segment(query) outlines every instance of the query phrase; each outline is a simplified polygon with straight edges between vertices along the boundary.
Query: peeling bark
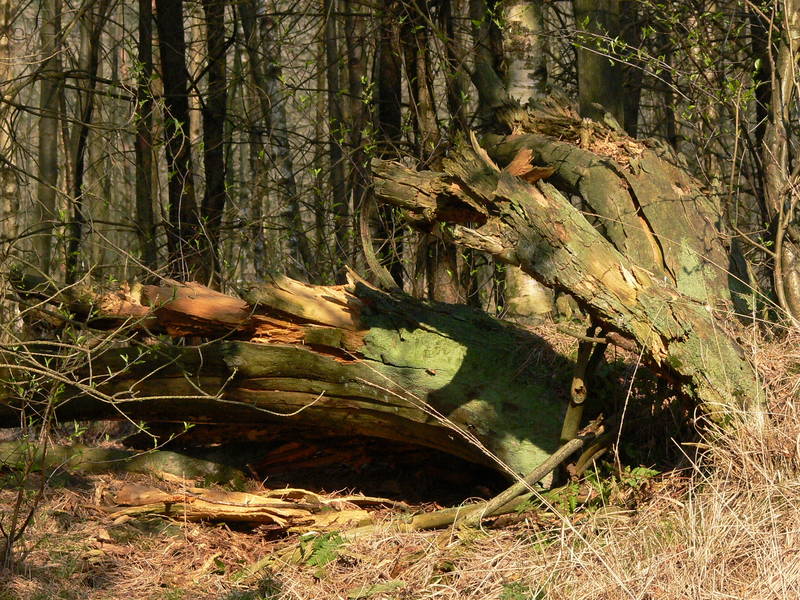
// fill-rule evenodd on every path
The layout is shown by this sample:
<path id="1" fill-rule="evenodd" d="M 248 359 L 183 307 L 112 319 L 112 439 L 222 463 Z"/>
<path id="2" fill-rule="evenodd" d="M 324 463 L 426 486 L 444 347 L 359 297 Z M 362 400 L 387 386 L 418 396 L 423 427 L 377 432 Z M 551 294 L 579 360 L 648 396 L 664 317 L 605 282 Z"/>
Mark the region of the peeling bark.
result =
<path id="1" fill-rule="evenodd" d="M 724 419 L 720 412 L 746 405 L 757 398 L 755 377 L 739 346 L 716 319 L 725 315 L 715 305 L 683 292 L 680 285 L 638 264 L 637 257 L 658 255 L 651 251 L 624 255 L 610 242 L 554 186 L 540 182 L 533 184 L 496 167 L 481 148 L 476 151 L 463 149 L 445 163 L 444 172 L 414 172 L 398 164 L 375 160 L 373 166 L 377 198 L 405 209 L 409 220 L 417 226 L 444 232 L 452 241 L 490 253 L 501 261 L 517 265 L 549 287 L 571 293 L 603 326 L 635 340 L 651 363 L 663 372 L 678 375 L 687 392 L 695 396 L 708 413 Z M 557 173 L 576 167 L 568 158 L 562 158 Z M 662 246 L 670 253 L 686 249 L 686 244 Z M 678 205 L 687 210 L 691 205 L 687 198 Z M 709 288 L 714 296 L 723 295 L 719 288 Z M 674 277 L 696 275 L 678 270 Z"/>
<path id="2" fill-rule="evenodd" d="M 509 119 L 518 123 L 519 128 L 530 133 L 507 136 L 486 136 L 488 152 L 498 164 L 508 164 L 523 149 L 533 149 L 535 164 L 551 166 L 556 170 L 549 181 L 563 192 L 580 198 L 583 208 L 596 227 L 617 250 L 656 277 L 664 279 L 677 287 L 679 291 L 701 301 L 716 305 L 730 301 L 727 278 L 728 256 L 718 229 L 719 212 L 694 179 L 676 164 L 677 159 L 663 148 L 633 139 L 598 123 L 582 120 L 569 111 L 542 106 L 530 112 L 520 112 Z"/>

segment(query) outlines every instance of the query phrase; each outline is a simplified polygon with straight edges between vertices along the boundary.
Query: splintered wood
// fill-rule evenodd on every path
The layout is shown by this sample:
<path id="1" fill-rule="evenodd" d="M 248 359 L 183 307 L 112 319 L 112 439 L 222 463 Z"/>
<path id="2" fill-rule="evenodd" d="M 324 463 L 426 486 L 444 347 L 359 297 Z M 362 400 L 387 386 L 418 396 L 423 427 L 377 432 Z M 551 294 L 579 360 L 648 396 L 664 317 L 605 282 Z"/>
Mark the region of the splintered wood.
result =
<path id="1" fill-rule="evenodd" d="M 332 530 L 367 525 L 372 522 L 370 514 L 358 505 L 394 504 L 391 500 L 361 496 L 348 496 L 336 498 L 327 498 L 309 491 L 291 488 L 248 493 L 189 487 L 175 492 L 167 492 L 154 487 L 138 485 L 124 485 L 116 495 L 116 506 L 111 508 L 111 519 L 116 520 L 151 514 L 156 514 L 188 521 L 219 521 L 271 525 L 276 529 L 294 532 Z"/>
<path id="2" fill-rule="evenodd" d="M 168 282 L 172 285 L 154 286 L 141 286 L 141 300 L 142 304 L 153 308 L 158 324 L 171 336 L 195 335 L 205 335 L 235 331 L 246 331 L 252 328 L 251 314 L 252 310 L 246 302 L 211 289 L 195 282 L 182 283 Z"/>

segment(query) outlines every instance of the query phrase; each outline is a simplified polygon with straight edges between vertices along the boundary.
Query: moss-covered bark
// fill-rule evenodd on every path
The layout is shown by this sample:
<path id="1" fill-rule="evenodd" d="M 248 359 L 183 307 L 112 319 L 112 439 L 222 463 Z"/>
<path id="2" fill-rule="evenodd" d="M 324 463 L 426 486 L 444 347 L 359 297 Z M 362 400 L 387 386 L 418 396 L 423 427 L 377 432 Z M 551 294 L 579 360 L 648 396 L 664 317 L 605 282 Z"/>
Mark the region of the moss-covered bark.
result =
<path id="1" fill-rule="evenodd" d="M 165 342 L 90 353 L 88 363 L 67 375 L 73 383 L 60 393 L 56 415 L 62 419 L 130 418 L 135 420 L 207 423 L 278 423 L 284 428 L 327 430 L 338 435 L 359 434 L 422 444 L 497 468 L 525 474 L 558 447 L 564 393 L 571 365 L 538 336 L 509 326 L 468 307 L 416 301 L 405 296 L 383 293 L 362 283 L 329 287 L 305 285 L 286 278 L 245 290 L 238 310 L 231 312 L 234 299 L 193 286 L 177 286 L 171 295 L 164 290 L 146 320 L 154 328 L 196 334 L 204 329 L 218 333 L 225 322 L 229 330 L 224 339 L 186 348 Z M 13 386 L 7 386 L 0 410 L 0 427 L 19 424 Z M 6 379 L 25 377 L 25 371 L 13 368 L 14 358 L 5 355 Z"/>
<path id="2" fill-rule="evenodd" d="M 487 136 L 485 141 L 489 155 L 500 165 L 508 164 L 523 149 L 533 150 L 535 164 L 553 166 L 554 174 L 548 181 L 562 192 L 580 199 L 581 207 L 592 223 L 618 251 L 639 266 L 675 285 L 680 292 L 704 302 L 718 303 L 730 300 L 727 250 L 719 230 L 719 211 L 697 182 L 680 167 L 677 159 L 670 151 L 650 142 L 636 140 L 598 123 L 580 119 L 568 111 L 542 107 L 530 112 L 511 110 L 507 118 L 529 133 L 507 136 Z"/>
<path id="3" fill-rule="evenodd" d="M 532 184 L 496 167 L 481 148 L 454 153 L 442 173 L 417 173 L 395 163 L 373 161 L 378 199 L 404 207 L 411 221 L 420 226 L 434 227 L 458 243 L 486 251 L 503 261 L 518 265 L 550 287 L 569 292 L 606 327 L 636 341 L 645 356 L 663 371 L 678 375 L 689 393 L 697 397 L 710 414 L 744 405 L 757 398 L 755 375 L 736 342 L 716 320 L 726 315 L 714 304 L 683 293 L 680 287 L 644 268 L 613 246 L 554 186 L 540 182 Z M 713 298 L 723 295 L 711 287 Z"/>

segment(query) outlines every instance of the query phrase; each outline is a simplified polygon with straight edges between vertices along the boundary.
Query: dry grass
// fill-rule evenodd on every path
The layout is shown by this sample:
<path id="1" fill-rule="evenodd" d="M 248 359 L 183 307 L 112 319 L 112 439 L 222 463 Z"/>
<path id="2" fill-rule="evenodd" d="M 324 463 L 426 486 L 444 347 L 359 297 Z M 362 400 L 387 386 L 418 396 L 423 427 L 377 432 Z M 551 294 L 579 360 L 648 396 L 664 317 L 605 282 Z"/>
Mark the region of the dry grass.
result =
<path id="1" fill-rule="evenodd" d="M 741 415 L 735 428 L 707 431 L 688 469 L 666 475 L 651 484 L 649 496 L 630 514 L 615 518 L 606 510 L 584 509 L 566 518 L 530 514 L 526 519 L 500 529 L 402 533 L 392 532 L 390 520 L 367 535 L 334 547 L 331 562 L 320 566 L 307 554 L 300 556 L 296 537 L 272 542 L 260 531 L 233 531 L 225 526 L 176 523 L 158 520 L 112 524 L 96 509 L 106 490 L 122 483 L 107 476 L 85 478 L 83 487 L 52 488 L 26 543 L 30 551 L 20 572 L 0 579 L 0 600 L 60 598 L 112 599 L 319 599 L 350 598 L 524 600 L 605 600 L 800 599 L 800 400 L 800 335 L 774 345 L 758 344 L 752 356 L 764 378 L 769 410 Z M 268 567 L 250 580 L 236 580 L 242 567 L 268 555 L 274 557 Z M 0 492 L 0 503 L 7 503 L 10 491 Z"/>

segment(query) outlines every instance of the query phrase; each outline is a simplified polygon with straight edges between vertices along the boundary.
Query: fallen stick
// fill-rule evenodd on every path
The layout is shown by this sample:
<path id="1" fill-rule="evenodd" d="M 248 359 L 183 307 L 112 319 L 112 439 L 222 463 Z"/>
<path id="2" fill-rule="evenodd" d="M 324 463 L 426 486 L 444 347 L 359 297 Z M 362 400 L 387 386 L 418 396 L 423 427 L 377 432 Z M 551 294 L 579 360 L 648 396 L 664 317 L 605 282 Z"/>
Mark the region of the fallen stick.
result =
<path id="1" fill-rule="evenodd" d="M 577 437 L 566 443 L 557 451 L 525 477 L 515 483 L 493 498 L 461 515 L 456 517 L 454 522 L 463 522 L 469 525 L 478 525 L 482 519 L 500 514 L 497 510 L 504 507 L 528 490 L 551 472 L 575 452 L 583 447 L 587 441 L 594 439 L 595 434 L 590 434 L 586 436 Z"/>
<path id="2" fill-rule="evenodd" d="M 491 499 L 467 506 L 452 507 L 432 512 L 415 515 L 408 521 L 394 524 L 393 529 L 400 531 L 416 531 L 440 528 L 456 523 L 463 523 L 467 525 L 476 525 L 484 518 L 505 514 L 513 511 L 519 506 L 532 498 L 535 492 L 529 491 L 531 487 L 546 476 L 578 450 L 595 440 L 603 431 L 603 426 L 596 422 L 586 428 L 587 433 L 568 442 L 525 477 Z M 346 538 L 355 538 L 375 530 L 373 524 L 345 532 Z"/>

